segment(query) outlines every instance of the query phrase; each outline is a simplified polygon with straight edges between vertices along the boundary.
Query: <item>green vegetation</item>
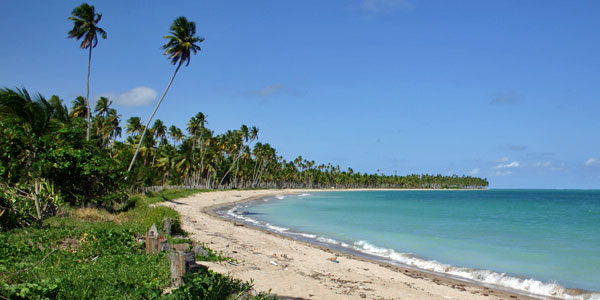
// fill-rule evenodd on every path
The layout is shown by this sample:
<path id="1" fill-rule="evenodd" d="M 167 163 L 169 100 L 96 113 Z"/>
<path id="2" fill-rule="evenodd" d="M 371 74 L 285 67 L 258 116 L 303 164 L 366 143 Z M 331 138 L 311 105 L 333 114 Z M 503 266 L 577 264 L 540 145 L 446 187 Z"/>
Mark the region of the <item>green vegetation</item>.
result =
<path id="1" fill-rule="evenodd" d="M 160 224 L 165 217 L 170 217 L 178 225 L 179 218 L 176 212 L 166 207 L 151 207 L 150 203 L 162 200 L 170 200 L 198 192 L 191 190 L 180 191 L 167 190 L 148 196 L 134 196 L 135 206 L 121 213 L 112 213 L 99 209 L 67 209 L 62 216 L 52 217 L 46 220 L 44 228 L 29 227 L 0 232 L 0 298 L 19 299 L 268 299 L 265 293 L 255 297 L 247 295 L 253 285 L 230 277 L 205 270 L 184 277 L 185 285 L 168 294 L 164 292 L 170 283 L 170 271 L 166 253 L 144 255 L 144 246 L 137 238 L 144 234 L 152 223 Z M 227 259 L 207 248 L 209 257 L 197 257 L 197 260 L 216 261 Z M 183 238 L 180 242 L 190 242 Z"/>

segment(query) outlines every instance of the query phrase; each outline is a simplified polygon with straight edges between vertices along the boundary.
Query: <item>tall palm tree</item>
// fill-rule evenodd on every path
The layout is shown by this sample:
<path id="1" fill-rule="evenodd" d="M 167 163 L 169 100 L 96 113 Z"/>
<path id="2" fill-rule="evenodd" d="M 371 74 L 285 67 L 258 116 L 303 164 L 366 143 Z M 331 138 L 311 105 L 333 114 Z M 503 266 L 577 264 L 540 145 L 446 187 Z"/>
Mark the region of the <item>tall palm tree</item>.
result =
<path id="1" fill-rule="evenodd" d="M 71 17 L 68 18 L 74 22 L 74 26 L 68 33 L 69 38 L 83 39 L 79 47 L 83 49 L 89 48 L 88 66 L 87 70 L 86 85 L 86 95 L 85 100 L 87 108 L 87 132 L 86 139 L 89 140 L 90 134 L 90 117 L 89 94 L 89 83 L 92 49 L 95 48 L 98 42 L 98 34 L 105 40 L 107 37 L 107 33 L 101 28 L 97 26 L 103 15 L 95 12 L 94 6 L 84 3 L 72 10 Z"/>
<path id="2" fill-rule="evenodd" d="M 202 49 L 196 44 L 203 42 L 204 38 L 196 37 L 196 27 L 195 22 L 190 22 L 184 16 L 176 18 L 170 28 L 170 35 L 164 36 L 169 41 L 161 47 L 166 50 L 164 54 L 169 56 L 172 64 L 177 66 L 169 82 L 150 117 L 148 120 L 141 138 L 138 144 L 136 151 L 128 168 L 128 172 L 130 172 L 137 156 L 147 128 L 164 98 L 178 71 L 182 64 L 185 63 L 188 67 L 192 52 L 195 54 Z"/>

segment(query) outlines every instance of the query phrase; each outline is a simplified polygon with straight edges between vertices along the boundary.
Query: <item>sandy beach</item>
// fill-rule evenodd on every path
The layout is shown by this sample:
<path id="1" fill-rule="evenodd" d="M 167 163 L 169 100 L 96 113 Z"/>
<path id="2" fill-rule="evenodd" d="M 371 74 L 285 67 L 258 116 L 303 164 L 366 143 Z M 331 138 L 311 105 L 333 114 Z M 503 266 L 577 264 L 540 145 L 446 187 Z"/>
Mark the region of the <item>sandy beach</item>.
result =
<path id="1" fill-rule="evenodd" d="M 253 280 L 256 291 L 267 291 L 293 299 L 534 299 L 523 295 L 452 279 L 424 272 L 407 269 L 373 261 L 285 237 L 220 218 L 212 211 L 217 207 L 267 196 L 307 192 L 312 190 L 266 190 L 234 191 L 200 193 L 186 198 L 165 202 L 161 204 L 173 208 L 181 215 L 182 227 L 193 240 L 206 243 L 211 248 L 235 259 L 238 263 L 223 262 L 219 263 L 202 263 L 214 271 L 231 274 L 233 277 L 245 280 Z"/>

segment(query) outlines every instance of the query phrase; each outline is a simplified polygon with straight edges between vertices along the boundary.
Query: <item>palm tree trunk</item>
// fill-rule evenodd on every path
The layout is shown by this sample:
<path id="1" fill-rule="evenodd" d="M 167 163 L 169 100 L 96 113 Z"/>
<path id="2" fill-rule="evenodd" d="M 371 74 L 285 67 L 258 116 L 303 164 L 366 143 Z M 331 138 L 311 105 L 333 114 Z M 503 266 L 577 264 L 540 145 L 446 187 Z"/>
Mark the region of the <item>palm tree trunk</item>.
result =
<path id="1" fill-rule="evenodd" d="M 138 154 L 144 137 L 150 123 L 160 105 L 164 98 L 174 79 L 181 65 L 181 61 L 180 61 L 167 86 L 162 95 L 155 108 L 147 122 L 137 147 L 136 151 L 128 168 L 128 173 L 130 173 L 134 163 Z"/>
<path id="2" fill-rule="evenodd" d="M 89 47 L 90 48 L 89 52 L 88 65 L 86 81 L 86 96 L 87 116 L 87 128 L 86 141 L 89 141 L 90 137 L 90 114 L 89 93 L 89 88 L 90 68 L 91 64 L 92 48 L 91 43 Z"/>
<path id="3" fill-rule="evenodd" d="M 42 218 L 40 209 L 39 202 L 40 185 L 37 177 L 34 182 L 34 206 L 35 204 L 37 218 L 38 226 L 41 228 L 43 224 L 42 222 Z"/>
<path id="4" fill-rule="evenodd" d="M 231 166 L 222 178 L 219 183 L 219 186 L 222 185 L 223 182 L 225 178 L 235 166 L 236 162 L 237 162 L 237 158 L 236 158 L 233 161 Z M 236 153 L 236 157 L 239 156 Z"/>

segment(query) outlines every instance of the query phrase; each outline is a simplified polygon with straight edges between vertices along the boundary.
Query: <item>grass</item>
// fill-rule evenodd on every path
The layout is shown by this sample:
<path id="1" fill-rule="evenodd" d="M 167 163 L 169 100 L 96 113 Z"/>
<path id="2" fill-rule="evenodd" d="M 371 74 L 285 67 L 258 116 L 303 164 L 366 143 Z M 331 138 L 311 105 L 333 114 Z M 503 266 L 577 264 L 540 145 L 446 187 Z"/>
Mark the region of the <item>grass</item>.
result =
<path id="1" fill-rule="evenodd" d="M 145 255 L 143 245 L 139 239 L 153 223 L 160 225 L 165 217 L 171 218 L 174 233 L 183 234 L 179 226 L 179 216 L 173 209 L 150 205 L 158 202 L 189 196 L 199 190 L 166 190 L 158 193 L 132 196 L 127 208 L 119 212 L 110 212 L 98 209 L 67 209 L 63 216 L 46 219 L 44 228 L 29 227 L 0 233 L 0 298 L 11 299 L 253 299 L 246 292 L 251 289 L 251 284 L 220 274 L 205 270 L 183 278 L 186 284 L 169 294 L 163 293 L 170 284 L 170 267 L 165 253 Z M 214 261 L 228 259 L 208 248 L 209 256 L 196 259 Z M 172 240 L 179 243 L 191 242 L 183 236 Z M 260 294 L 254 299 L 268 299 L 268 295 Z"/>

